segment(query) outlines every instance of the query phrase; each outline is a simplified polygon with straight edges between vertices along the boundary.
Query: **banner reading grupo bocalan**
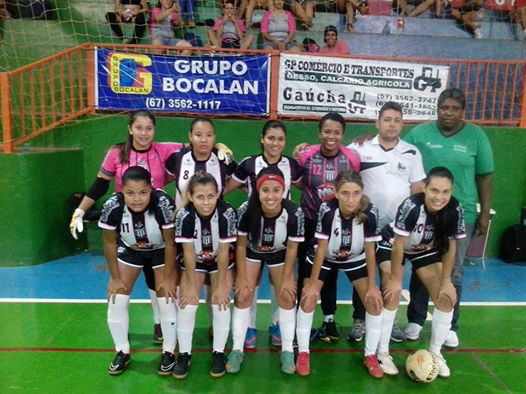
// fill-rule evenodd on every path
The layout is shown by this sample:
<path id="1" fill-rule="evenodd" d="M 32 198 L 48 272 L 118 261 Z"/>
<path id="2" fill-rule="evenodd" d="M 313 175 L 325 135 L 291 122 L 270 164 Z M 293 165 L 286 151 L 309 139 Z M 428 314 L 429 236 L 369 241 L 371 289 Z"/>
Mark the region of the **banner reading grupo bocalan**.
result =
<path id="1" fill-rule="evenodd" d="M 126 53 L 98 48 L 96 56 L 96 105 L 98 109 L 117 110 L 150 109 L 154 111 L 245 115 L 264 115 L 269 113 L 269 81 L 270 59 L 268 55 L 223 56 L 215 57 L 204 56 L 198 57 L 168 56 L 145 54 Z"/>
<path id="2" fill-rule="evenodd" d="M 427 120 L 436 118 L 436 106 L 438 96 L 447 86 L 449 68 L 445 66 L 329 57 L 282 54 L 280 58 L 278 111 L 280 115 L 321 116 L 328 112 L 338 112 L 347 118 L 377 119 L 379 110 L 386 101 L 396 101 L 402 105 L 405 120 Z"/>

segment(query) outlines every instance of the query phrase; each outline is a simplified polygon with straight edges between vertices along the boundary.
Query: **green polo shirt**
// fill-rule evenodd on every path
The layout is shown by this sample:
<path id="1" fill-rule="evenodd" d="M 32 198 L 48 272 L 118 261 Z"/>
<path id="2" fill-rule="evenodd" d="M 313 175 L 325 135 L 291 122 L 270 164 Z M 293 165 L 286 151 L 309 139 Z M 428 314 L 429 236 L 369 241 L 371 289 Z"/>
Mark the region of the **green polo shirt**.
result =
<path id="1" fill-rule="evenodd" d="M 426 172 L 435 167 L 440 166 L 448 168 L 454 176 L 454 185 L 453 194 L 463 205 L 465 212 L 465 222 L 469 224 L 475 223 L 477 219 L 476 204 L 478 200 L 478 193 L 476 183 L 476 175 L 482 175 L 494 173 L 494 165 L 492 149 L 488 139 L 483 130 L 478 126 L 466 123 L 460 131 L 451 136 L 446 136 L 439 131 L 435 121 L 421 124 L 411 129 L 404 139 L 408 142 L 417 146 L 422 155 L 424 168 Z"/>

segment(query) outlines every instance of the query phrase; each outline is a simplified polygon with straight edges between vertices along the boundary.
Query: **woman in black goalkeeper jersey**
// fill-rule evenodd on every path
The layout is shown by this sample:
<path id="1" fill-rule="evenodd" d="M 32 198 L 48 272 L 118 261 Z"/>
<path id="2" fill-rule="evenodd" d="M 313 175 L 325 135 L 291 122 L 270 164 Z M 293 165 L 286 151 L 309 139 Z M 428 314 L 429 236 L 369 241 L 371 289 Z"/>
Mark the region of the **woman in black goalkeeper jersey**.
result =
<path id="1" fill-rule="evenodd" d="M 450 371 L 441 353 L 441 348 L 450 329 L 454 306 L 457 298 L 456 291 L 451 282 L 451 274 L 455 257 L 457 240 L 465 237 L 464 213 L 461 204 L 452 196 L 454 179 L 452 173 L 444 167 L 435 167 L 429 171 L 426 178 L 424 192 L 410 196 L 400 205 L 394 222 L 382 231 L 383 239 L 379 244 L 378 261 L 391 261 L 391 278 L 385 286 L 384 293 L 385 307 L 392 316 L 389 326 L 383 326 L 390 331 L 386 343 L 381 343 L 379 351 L 388 352 L 388 344 L 390 333 L 400 298 L 404 259 L 408 259 L 419 278 L 425 286 L 435 305 L 432 322 L 432 331 L 429 351 L 434 354 L 439 363 L 439 376 L 450 377 Z"/>
<path id="2" fill-rule="evenodd" d="M 148 265 L 153 268 L 159 301 L 161 325 L 164 333 L 163 352 L 158 374 L 170 374 L 169 360 L 172 358 L 176 342 L 175 327 L 176 318 L 175 297 L 176 274 L 175 270 L 174 211 L 173 199 L 162 190 L 152 189 L 150 173 L 142 167 L 135 166 L 127 168 L 122 177 L 123 189 L 105 202 L 98 225 L 103 229 L 104 250 L 110 273 L 110 280 L 108 286 L 108 323 L 117 353 L 109 368 L 109 374 L 116 375 L 122 373 L 130 361 L 130 346 L 128 338 L 128 312 L 129 296 L 133 289 L 134 284 L 143 267 Z"/>
<path id="3" fill-rule="evenodd" d="M 284 373 L 291 374 L 295 373 L 293 346 L 295 319 L 295 310 L 296 284 L 294 276 L 294 268 L 299 242 L 304 241 L 304 218 L 302 209 L 283 196 L 285 181 L 280 170 L 274 167 L 268 167 L 260 171 L 257 177 L 254 194 L 239 209 L 239 220 L 236 250 L 236 295 L 232 321 L 233 348 L 228 358 L 227 371 L 234 374 L 239 371 L 244 358 L 243 345 L 249 321 L 249 312 L 254 290 L 261 270 L 265 264 L 269 267 L 270 275 L 275 286 L 279 307 L 279 319 L 281 327 L 282 344 L 281 369 Z"/>
<path id="4" fill-rule="evenodd" d="M 229 296 L 232 286 L 232 269 L 234 264 L 230 257 L 230 245 L 236 240 L 237 224 L 237 216 L 235 210 L 227 203 L 220 199 L 220 191 L 215 177 L 209 173 L 197 172 L 188 182 L 182 208 L 177 212 L 175 237 L 178 244 L 182 245 L 183 257 L 181 264 L 182 273 L 181 278 L 177 333 L 179 344 L 179 355 L 174 368 L 173 377 L 180 379 L 186 378 L 191 359 L 192 340 L 198 301 L 198 294 L 207 277 L 211 284 L 211 294 L 213 329 L 212 367 L 209 373 L 214 377 L 221 377 L 225 372 L 225 363 L 224 348 L 228 338 L 230 321 Z"/>

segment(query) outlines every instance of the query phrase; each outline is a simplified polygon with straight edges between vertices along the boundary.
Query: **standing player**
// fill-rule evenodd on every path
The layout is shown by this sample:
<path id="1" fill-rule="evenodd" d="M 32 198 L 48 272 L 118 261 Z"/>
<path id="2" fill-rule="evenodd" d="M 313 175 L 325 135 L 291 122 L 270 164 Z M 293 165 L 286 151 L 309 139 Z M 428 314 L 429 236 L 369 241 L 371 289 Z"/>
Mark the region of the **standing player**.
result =
<path id="1" fill-rule="evenodd" d="M 238 373 L 244 359 L 243 346 L 249 321 L 250 307 L 252 303 L 253 291 L 264 264 L 268 266 L 271 278 L 275 286 L 279 307 L 279 318 L 282 338 L 281 371 L 287 374 L 295 374 L 293 346 L 295 317 L 296 284 L 294 278 L 294 265 L 297 255 L 298 243 L 304 241 L 304 218 L 302 210 L 288 199 L 284 199 L 285 180 L 281 171 L 274 166 L 263 169 L 258 173 L 255 190 L 248 201 L 239 207 L 239 225 L 236 252 L 236 290 L 235 305 L 232 318 L 233 344 L 232 351 L 228 357 L 227 372 Z"/>
<path id="2" fill-rule="evenodd" d="M 466 251 L 473 235 L 478 236 L 486 233 L 489 222 L 494 166 L 492 149 L 487 137 L 480 127 L 466 123 L 463 119 L 466 100 L 464 93 L 458 89 L 445 89 L 439 96 L 437 106 L 437 121 L 425 123 L 414 127 L 404 139 L 408 142 L 415 145 L 422 153 L 424 167 L 427 172 L 434 167 L 443 165 L 450 170 L 455 179 L 454 197 L 461 203 L 465 211 L 466 237 L 458 241 L 457 250 L 452 275 L 452 281 L 457 293 L 457 301 L 454 312 L 451 329 L 444 344 L 449 347 L 458 347 L 459 341 L 457 333 L 460 301 L 462 294 L 463 264 Z M 426 318 L 429 296 L 416 275 L 412 275 L 410 286 L 411 300 L 408 307 L 408 319 L 409 323 L 406 333 L 407 338 L 414 340 L 418 339 Z M 480 201 L 480 214 L 477 213 L 476 202 Z"/>
<path id="3" fill-rule="evenodd" d="M 350 170 L 339 173 L 335 180 L 335 199 L 321 205 L 318 215 L 315 237 L 310 244 L 306 270 L 305 281 L 297 314 L 297 324 L 298 356 L 296 364 L 296 373 L 305 376 L 310 374 L 309 342 L 314 312 L 319 294 L 326 276 L 330 270 L 335 269 L 344 272 L 357 290 L 367 310 L 366 317 L 366 332 L 364 364 L 372 377 L 379 378 L 383 376 L 383 372 L 378 363 L 376 352 L 380 338 L 382 323 L 382 297 L 375 281 L 376 262 L 375 255 L 375 242 L 381 240 L 377 211 L 363 193 L 363 184 L 359 174 Z"/>
<path id="4" fill-rule="evenodd" d="M 237 223 L 235 210 L 227 203 L 219 199 L 220 194 L 216 180 L 212 174 L 197 172 L 190 179 L 186 188 L 186 198 L 177 214 L 176 221 L 176 242 L 180 243 L 183 249 L 182 274 L 180 286 L 180 297 L 177 332 L 179 344 L 179 354 L 173 372 L 175 378 L 182 379 L 186 377 L 191 360 L 192 341 L 198 302 L 198 295 L 207 275 L 211 284 L 211 296 L 213 315 L 213 345 L 211 375 L 220 378 L 225 372 L 225 361 L 224 348 L 228 337 L 230 321 L 229 296 L 232 286 L 232 272 L 233 262 L 230 261 L 230 246 L 236 239 Z"/>
<path id="5" fill-rule="evenodd" d="M 301 169 L 297 161 L 287 156 L 283 156 L 283 152 L 285 148 L 287 132 L 285 126 L 281 121 L 270 121 L 265 123 L 262 130 L 260 142 L 263 150 L 262 154 L 251 156 L 242 160 L 233 175 L 229 180 L 225 189 L 225 194 L 233 189 L 242 186 L 246 187 L 249 198 L 255 189 L 256 181 L 257 176 L 262 169 L 269 167 L 274 167 L 279 169 L 283 174 L 284 182 L 285 180 L 283 198 L 290 199 L 291 189 L 292 185 L 299 187 L 301 183 Z M 250 312 L 250 320 L 245 341 L 245 348 L 252 349 L 256 347 L 256 321 L 257 299 L 259 285 L 254 288 L 253 301 Z M 276 304 L 274 292 L 274 287 L 271 283 L 272 318 L 272 324 L 269 328 L 269 332 L 271 341 L 274 346 L 281 346 L 281 338 L 279 326 L 279 310 Z"/>
<path id="6" fill-rule="evenodd" d="M 217 182 L 219 195 L 222 196 L 227 181 L 236 169 L 237 163 L 221 157 L 219 150 L 214 147 L 215 143 L 216 133 L 213 123 L 210 119 L 198 117 L 193 120 L 188 134 L 190 142 L 190 146 L 172 154 L 168 159 L 166 163 L 166 169 L 169 175 L 175 179 L 176 189 L 176 197 L 175 195 L 176 206 L 179 208 L 182 202 L 187 184 L 193 175 L 199 171 L 211 174 Z"/>
<path id="7" fill-rule="evenodd" d="M 301 206 L 305 214 L 305 241 L 300 247 L 298 254 L 298 296 L 301 295 L 301 290 L 305 276 L 304 272 L 306 265 L 306 258 L 309 241 L 314 238 L 318 209 L 323 202 L 328 202 L 334 198 L 334 180 L 340 172 L 350 169 L 360 171 L 360 159 L 357 153 L 350 150 L 341 145 L 345 130 L 346 122 L 342 115 L 335 113 L 328 113 L 321 118 L 319 124 L 319 133 L 320 145 L 314 145 L 299 151 L 299 163 L 303 170 Z M 325 292 L 330 290 L 322 289 L 321 295 L 323 312 L 325 316 L 322 328 L 326 341 L 337 340 L 339 336 L 333 314 L 326 313 L 326 301 Z M 339 270 L 335 270 L 330 274 L 336 276 Z"/>
<path id="8" fill-rule="evenodd" d="M 126 142 L 117 144 L 108 151 L 98 173 L 95 181 L 86 193 L 79 206 L 75 211 L 70 222 L 70 230 L 73 237 L 77 240 L 77 232 L 83 232 L 83 218 L 85 213 L 108 191 L 111 181 L 115 179 L 115 189 L 117 193 L 122 192 L 122 177 L 125 171 L 131 166 L 140 166 L 146 169 L 151 175 L 151 182 L 154 189 L 162 189 L 165 185 L 165 162 L 171 154 L 183 148 L 183 144 L 175 143 L 154 143 L 156 120 L 154 115 L 148 111 L 140 110 L 129 113 L 128 136 Z M 150 265 L 144 265 L 144 274 L 150 297 L 153 311 L 154 327 L 153 341 L 157 344 L 162 343 L 163 339 L 158 301 L 157 300 L 154 276 Z"/>
<path id="9" fill-rule="evenodd" d="M 116 193 L 104 204 L 99 223 L 103 231 L 105 255 L 111 276 L 108 286 L 108 311 L 107 316 L 108 324 L 117 352 L 113 361 L 109 367 L 109 374 L 114 375 L 122 374 L 131 360 L 128 334 L 129 316 L 128 312 L 129 296 L 133 289 L 135 282 L 143 267 L 149 265 L 154 271 L 159 302 L 161 326 L 164 334 L 162 355 L 158 373 L 162 375 L 169 374 L 173 365 L 176 340 L 176 309 L 175 304 L 176 284 L 174 229 L 174 208 L 171 197 L 159 189 L 152 189 L 150 173 L 142 167 L 132 166 L 125 171 L 122 177 L 122 192 Z"/>
<path id="10" fill-rule="evenodd" d="M 441 353 L 441 348 L 450 330 L 454 307 L 457 297 L 451 276 L 455 257 L 457 240 L 466 238 L 463 211 L 461 204 L 452 195 L 454 178 L 450 171 L 443 167 L 436 167 L 429 171 L 425 183 L 424 192 L 409 197 L 399 207 L 394 223 L 385 227 L 383 231 L 383 239 L 379 246 L 378 261 L 391 260 L 391 276 L 384 288 L 384 321 L 379 349 L 384 354 L 388 354 L 389 335 L 399 303 L 403 273 L 403 258 L 411 261 L 413 271 L 420 279 L 431 296 L 435 306 L 432 322 L 432 330 L 429 351 L 434 354 L 439 364 L 439 376 L 450 377 L 450 371 Z M 390 359 L 389 367 L 393 373 L 398 369 Z"/>
<path id="11" fill-rule="evenodd" d="M 361 161 L 361 169 L 360 174 L 364 183 L 364 192 L 378 210 L 380 227 L 382 228 L 394 220 L 398 207 L 402 201 L 410 195 L 422 191 L 423 187 L 423 181 L 426 176 L 423 168 L 421 154 L 415 146 L 400 140 L 400 133 L 403 127 L 402 108 L 397 102 L 387 102 L 380 110 L 376 126 L 378 130 L 378 135 L 362 144 L 352 143 L 347 147 L 359 153 Z M 360 341 L 365 333 L 365 310 L 355 289 L 353 289 L 354 322 L 350 332 L 346 338 L 353 341 Z M 394 342 L 402 342 L 405 338 L 404 333 L 395 324 L 391 338 Z M 389 274 L 390 267 L 385 261 L 379 268 L 382 279 Z M 333 293 L 334 311 L 336 310 L 336 292 Z M 378 355 L 381 365 L 382 363 L 382 355 Z"/>

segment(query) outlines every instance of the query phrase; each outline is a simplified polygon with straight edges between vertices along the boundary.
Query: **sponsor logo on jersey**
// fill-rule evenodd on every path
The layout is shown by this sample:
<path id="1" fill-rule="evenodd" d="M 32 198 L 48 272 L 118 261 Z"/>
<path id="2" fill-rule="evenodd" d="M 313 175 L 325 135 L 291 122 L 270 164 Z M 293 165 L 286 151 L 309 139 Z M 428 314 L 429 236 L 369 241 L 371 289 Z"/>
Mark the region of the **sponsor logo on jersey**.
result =
<path id="1" fill-rule="evenodd" d="M 111 90 L 115 93 L 122 94 L 146 95 L 152 92 L 152 73 L 143 68 L 153 65 L 150 56 L 139 54 L 113 53 L 109 58 L 109 83 Z"/>
<path id="2" fill-rule="evenodd" d="M 302 207 L 298 207 L 295 213 L 297 224 L 297 235 L 300 236 L 304 236 L 305 232 L 305 223 L 304 214 L 301 208 Z"/>
<path id="3" fill-rule="evenodd" d="M 120 206 L 117 195 L 114 195 L 104 203 L 102 212 L 101 214 L 100 221 L 106 224 L 112 211 Z"/>
<path id="4" fill-rule="evenodd" d="M 458 152 L 465 153 L 467 152 L 467 147 L 463 145 L 456 145 L 456 143 L 453 147 L 453 150 Z"/>
<path id="5" fill-rule="evenodd" d="M 173 223 L 175 214 L 174 208 L 170 200 L 167 196 L 163 195 L 160 195 L 158 205 L 162 213 L 165 223 L 168 224 Z"/>
<path id="6" fill-rule="evenodd" d="M 237 222 L 236 213 L 233 208 L 229 207 L 223 214 L 223 215 L 227 222 L 227 237 L 234 237 L 236 236 L 237 228 Z"/>
<path id="7" fill-rule="evenodd" d="M 182 235 L 183 224 L 184 220 L 190 213 L 191 212 L 187 211 L 184 207 L 177 212 L 175 228 L 175 236 L 177 237 L 181 237 Z"/>
<path id="8" fill-rule="evenodd" d="M 317 188 L 317 192 L 318 196 L 322 202 L 326 202 L 331 201 L 334 197 L 334 185 L 331 183 L 326 182 L 322 184 Z"/>

